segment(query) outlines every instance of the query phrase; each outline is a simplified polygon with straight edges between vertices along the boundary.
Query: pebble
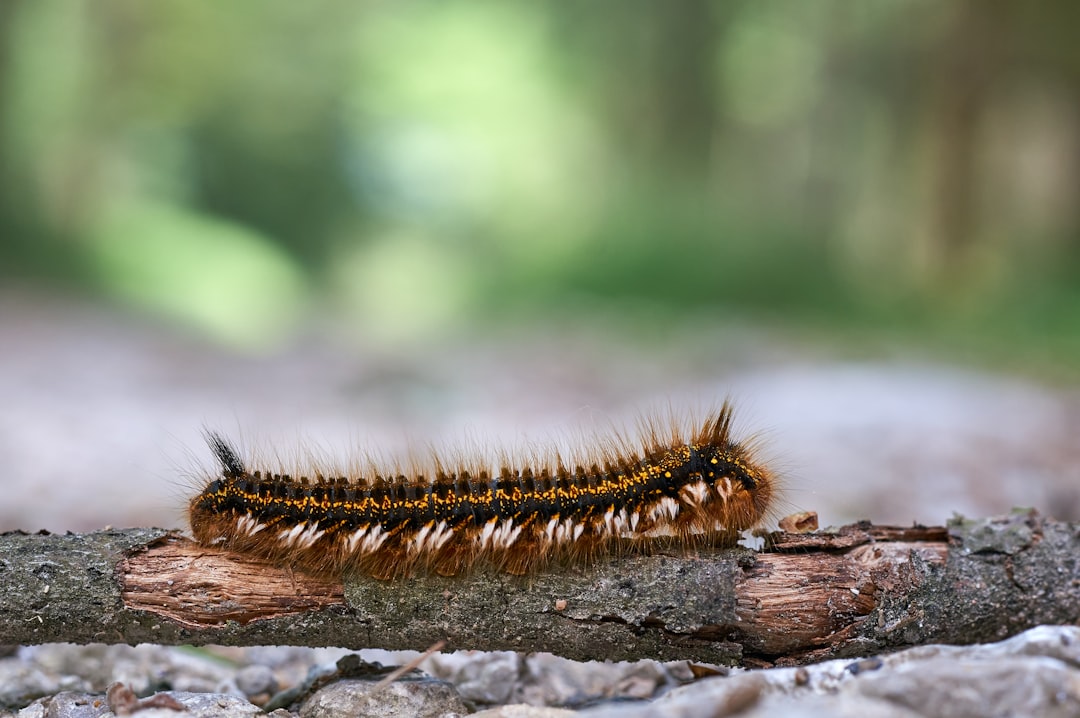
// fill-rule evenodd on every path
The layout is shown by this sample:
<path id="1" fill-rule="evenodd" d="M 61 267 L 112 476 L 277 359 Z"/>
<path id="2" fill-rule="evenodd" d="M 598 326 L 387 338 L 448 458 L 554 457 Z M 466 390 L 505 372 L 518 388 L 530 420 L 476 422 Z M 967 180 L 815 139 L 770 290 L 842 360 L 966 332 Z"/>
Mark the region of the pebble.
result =
<path id="1" fill-rule="evenodd" d="M 390 683 L 373 693 L 372 689 L 379 681 L 350 679 L 339 681 L 320 689 L 302 705 L 299 712 L 300 718 L 339 718 L 343 716 L 363 716 L 370 718 L 446 718 L 469 715 L 472 711 L 450 683 L 428 678 L 416 679 L 410 678 Z"/>
<path id="2" fill-rule="evenodd" d="M 578 715 L 575 711 L 559 708 L 535 706 L 524 704 L 512 704 L 489 709 L 472 714 L 471 718 L 571 718 Z"/>
<path id="3" fill-rule="evenodd" d="M 278 688 L 277 682 L 273 672 L 269 666 L 254 664 L 240 669 L 235 676 L 235 683 L 238 689 L 249 698 L 257 696 L 274 694 Z"/>
<path id="4" fill-rule="evenodd" d="M 232 718 L 242 718 L 262 715 L 262 711 L 251 703 L 238 697 L 207 693 L 197 693 L 170 691 L 158 695 L 170 696 L 183 705 L 187 712 L 183 713 L 163 708 L 150 708 L 137 711 L 138 718 L 217 718 L 225 716 Z M 114 714 L 110 709 L 103 694 L 94 694 L 82 692 L 62 692 L 54 696 L 40 699 L 19 712 L 17 718 L 112 718 Z"/>

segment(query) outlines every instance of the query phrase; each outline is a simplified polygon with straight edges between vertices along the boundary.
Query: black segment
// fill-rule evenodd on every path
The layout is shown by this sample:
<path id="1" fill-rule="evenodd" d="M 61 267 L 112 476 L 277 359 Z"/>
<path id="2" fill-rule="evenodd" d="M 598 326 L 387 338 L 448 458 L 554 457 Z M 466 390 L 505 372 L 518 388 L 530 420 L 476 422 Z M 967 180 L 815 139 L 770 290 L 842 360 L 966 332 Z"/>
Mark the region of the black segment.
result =
<path id="1" fill-rule="evenodd" d="M 755 490 L 758 485 L 758 481 L 744 468 L 730 458 L 732 452 L 725 452 L 717 450 L 714 455 L 717 462 L 711 470 L 715 474 L 715 478 L 726 476 L 742 484 L 743 488 L 749 491 Z"/>
<path id="2" fill-rule="evenodd" d="M 736 467 L 735 471 L 731 475 L 741 483 L 746 490 L 751 491 L 755 490 L 758 485 L 758 481 L 746 471 L 740 468 Z"/>
<path id="3" fill-rule="evenodd" d="M 707 473 L 709 469 L 709 461 L 694 447 L 690 445 L 689 450 L 690 456 L 686 466 L 687 474 L 688 479 L 690 475 L 699 474 L 704 477 Z"/>

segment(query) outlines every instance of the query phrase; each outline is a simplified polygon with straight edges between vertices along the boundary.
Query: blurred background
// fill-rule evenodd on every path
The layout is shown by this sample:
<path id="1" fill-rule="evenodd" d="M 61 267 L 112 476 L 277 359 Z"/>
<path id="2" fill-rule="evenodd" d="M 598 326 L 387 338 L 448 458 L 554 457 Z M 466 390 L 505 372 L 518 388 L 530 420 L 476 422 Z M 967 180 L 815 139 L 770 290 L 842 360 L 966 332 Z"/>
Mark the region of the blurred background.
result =
<path id="1" fill-rule="evenodd" d="M 1062 518 L 1080 519 L 1080 51 L 1080 6 L 1066 0 L 1022 3 L 929 0 L 605 1 L 555 4 L 473 0 L 438 2 L 106 0 L 0 0 L 0 456 L 6 463 L 0 529 L 75 529 L 134 524 L 181 525 L 184 496 L 210 465 L 199 432 L 209 425 L 267 454 L 397 452 L 449 443 L 532 445 L 629 424 L 643 411 L 710 407 L 731 394 L 746 433 L 759 433 L 788 486 L 786 509 L 817 509 L 824 521 L 941 522 L 954 511 L 982 515 L 1030 504 Z"/>

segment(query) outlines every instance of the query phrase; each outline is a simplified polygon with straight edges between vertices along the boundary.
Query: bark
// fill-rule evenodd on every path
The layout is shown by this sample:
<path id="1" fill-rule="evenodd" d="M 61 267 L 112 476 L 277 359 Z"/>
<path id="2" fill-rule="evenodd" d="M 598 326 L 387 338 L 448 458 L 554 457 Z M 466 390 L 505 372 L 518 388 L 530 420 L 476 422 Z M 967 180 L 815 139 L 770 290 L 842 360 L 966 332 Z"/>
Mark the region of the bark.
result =
<path id="1" fill-rule="evenodd" d="M 0 642 L 26 644 L 57 641 L 122 643 L 343 646 L 351 648 L 424 649 L 443 639 L 447 649 L 547 651 L 578 660 L 681 659 L 752 666 L 803 663 L 833 657 L 862 656 L 922 643 L 968 643 L 998 640 L 1038 624 L 1080 622 L 1080 525 L 1051 521 L 1031 511 L 972 521 L 957 518 L 946 527 L 881 527 L 864 523 L 812 534 L 771 534 L 766 551 L 703 548 L 690 555 L 617 556 L 585 568 L 564 568 L 525 577 L 486 573 L 451 578 L 426 576 L 390 582 L 355 576 L 329 581 L 196 545 L 176 532 L 145 528 L 64 535 L 9 533 L 0 538 Z"/>

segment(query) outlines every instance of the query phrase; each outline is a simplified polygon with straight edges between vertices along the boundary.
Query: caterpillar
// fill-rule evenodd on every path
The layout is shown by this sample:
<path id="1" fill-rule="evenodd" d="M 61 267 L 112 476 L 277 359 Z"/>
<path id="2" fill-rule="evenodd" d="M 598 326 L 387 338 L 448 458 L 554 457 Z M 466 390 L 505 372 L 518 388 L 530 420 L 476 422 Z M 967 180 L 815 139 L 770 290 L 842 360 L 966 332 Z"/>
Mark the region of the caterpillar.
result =
<path id="1" fill-rule="evenodd" d="M 215 432 L 206 436 L 221 469 L 188 504 L 189 522 L 196 541 L 325 576 L 356 570 L 384 580 L 426 571 L 450 577 L 480 566 L 522 575 L 548 565 L 586 563 L 597 556 L 626 549 L 736 542 L 739 533 L 760 523 L 770 513 L 777 490 L 776 476 L 754 456 L 754 447 L 731 437 L 732 407 L 726 403 L 701 421 L 645 421 L 639 442 L 617 436 L 587 456 L 565 459 L 555 451 L 547 461 L 515 462 L 505 458 L 496 471 L 478 461 L 459 461 L 451 466 L 434 456 L 427 468 L 410 473 L 369 471 L 367 476 L 321 471 L 285 473 L 249 467 L 233 446 Z"/>

